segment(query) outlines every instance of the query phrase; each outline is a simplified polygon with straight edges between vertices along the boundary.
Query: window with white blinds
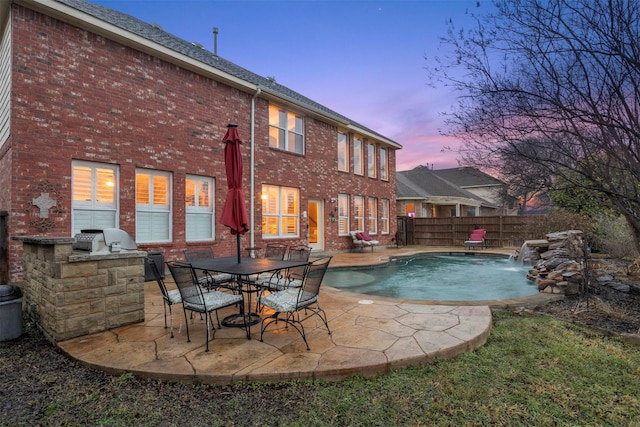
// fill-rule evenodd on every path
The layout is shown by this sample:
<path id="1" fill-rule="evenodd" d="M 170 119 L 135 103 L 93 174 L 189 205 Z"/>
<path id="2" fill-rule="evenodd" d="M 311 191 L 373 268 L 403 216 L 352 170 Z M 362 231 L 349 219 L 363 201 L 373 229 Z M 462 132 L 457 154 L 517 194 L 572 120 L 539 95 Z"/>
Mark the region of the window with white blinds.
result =
<path id="1" fill-rule="evenodd" d="M 139 169 L 136 172 L 136 240 L 138 243 L 155 242 L 170 242 L 172 234 L 171 209 L 171 195 L 172 191 L 171 184 L 171 174 L 167 172 Z"/>
<path id="2" fill-rule="evenodd" d="M 355 231 L 364 231 L 364 196 L 354 196 L 354 207 L 353 207 L 355 226 Z"/>
<path id="3" fill-rule="evenodd" d="M 0 148 L 4 145 L 10 136 L 11 130 L 11 95 L 12 69 L 11 49 L 12 43 L 12 25 L 5 25 L 4 32 L 0 37 L 0 127 Z"/>
<path id="4" fill-rule="evenodd" d="M 113 165 L 80 161 L 72 161 L 72 236 L 84 229 L 118 228 L 118 165 Z"/>
<path id="5" fill-rule="evenodd" d="M 368 197 L 367 202 L 368 224 L 368 230 L 369 234 L 377 234 L 378 223 L 377 220 L 377 198 Z"/>
<path id="6" fill-rule="evenodd" d="M 381 230 L 381 234 L 389 234 L 390 226 L 390 203 L 389 199 L 381 199 L 381 222 L 380 226 Z"/>
<path id="7" fill-rule="evenodd" d="M 299 190 L 296 188 L 268 185 L 262 185 L 262 234 L 263 238 L 295 237 L 299 237 Z"/>
<path id="8" fill-rule="evenodd" d="M 198 176 L 187 175 L 185 182 L 186 227 L 186 237 L 187 241 L 192 241 L 211 240 L 215 238 L 214 215 L 214 193 L 215 183 L 214 178 Z"/>
<path id="9" fill-rule="evenodd" d="M 349 234 L 350 219 L 349 218 L 349 194 L 338 194 L 338 220 L 339 236 L 345 236 Z"/>

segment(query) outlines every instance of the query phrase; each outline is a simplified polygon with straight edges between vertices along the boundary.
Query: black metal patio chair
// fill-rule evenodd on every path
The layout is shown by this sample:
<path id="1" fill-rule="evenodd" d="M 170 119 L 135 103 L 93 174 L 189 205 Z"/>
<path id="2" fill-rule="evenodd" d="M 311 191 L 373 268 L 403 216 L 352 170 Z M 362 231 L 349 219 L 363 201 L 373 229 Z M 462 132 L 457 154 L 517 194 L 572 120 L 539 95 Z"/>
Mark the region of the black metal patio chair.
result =
<path id="1" fill-rule="evenodd" d="M 218 328 L 221 328 L 218 312 L 219 309 L 233 305 L 243 303 L 243 299 L 242 295 L 228 293 L 214 290 L 204 293 L 196 277 L 195 272 L 191 265 L 187 263 L 173 262 L 166 263 L 177 286 L 181 296 L 184 312 L 187 335 L 187 342 L 190 342 L 189 327 L 189 322 L 187 318 L 187 311 L 200 313 L 205 315 L 206 341 L 206 351 L 209 352 L 209 326 L 211 326 L 215 334 L 215 328 L 211 316 L 211 312 L 215 311 Z"/>
<path id="2" fill-rule="evenodd" d="M 235 277 L 229 274 L 216 272 L 211 272 L 197 269 L 195 271 L 198 282 L 201 286 L 206 286 L 208 290 L 222 288 L 229 289 L 236 293 L 237 293 L 237 287 Z M 188 249 L 183 251 L 186 261 L 190 263 L 194 261 L 210 259 L 214 258 L 214 254 L 212 248 L 201 248 L 197 249 Z"/>
<path id="3" fill-rule="evenodd" d="M 164 327 L 167 328 L 167 321 L 166 317 L 167 306 L 169 307 L 170 321 L 170 337 L 174 339 L 172 307 L 173 305 L 182 303 L 182 300 L 179 289 L 168 290 L 160 272 L 159 268 L 154 259 L 150 257 L 146 257 L 145 259 L 160 289 L 163 298 L 164 318 Z"/>
<path id="4" fill-rule="evenodd" d="M 325 274 L 332 257 L 328 256 L 314 261 L 308 265 L 304 273 L 301 286 L 297 288 L 289 288 L 260 297 L 260 305 L 275 311 L 272 315 L 264 318 L 262 322 L 260 339 L 262 342 L 264 333 L 270 325 L 275 324 L 279 321 L 283 321 L 287 325 L 293 326 L 301 335 L 308 351 L 310 349 L 306 336 L 303 322 L 311 317 L 316 316 L 322 320 L 330 336 L 331 333 L 325 312 L 319 305 L 319 291 Z"/>
<path id="5" fill-rule="evenodd" d="M 288 246 L 280 244 L 267 244 L 264 257 L 268 259 L 280 260 L 284 260 L 287 254 Z"/>

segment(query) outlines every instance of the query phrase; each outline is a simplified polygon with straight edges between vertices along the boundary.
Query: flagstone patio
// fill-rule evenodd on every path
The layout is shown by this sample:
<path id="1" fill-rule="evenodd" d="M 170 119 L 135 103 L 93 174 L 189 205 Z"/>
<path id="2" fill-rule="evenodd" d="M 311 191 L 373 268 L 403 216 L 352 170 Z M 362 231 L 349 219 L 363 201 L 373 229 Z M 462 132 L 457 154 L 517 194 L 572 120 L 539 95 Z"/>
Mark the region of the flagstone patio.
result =
<path id="1" fill-rule="evenodd" d="M 305 322 L 310 348 L 308 352 L 298 332 L 291 328 L 269 329 L 261 343 L 259 324 L 252 327 L 252 339 L 247 339 L 243 328 L 224 328 L 215 330 L 215 338 L 209 342 L 210 352 L 205 352 L 205 322 L 197 316 L 189 320 L 191 342 L 187 342 L 184 316 L 180 306 L 174 307 L 174 339 L 164 325 L 163 303 L 156 282 L 146 282 L 145 287 L 145 322 L 60 342 L 58 346 L 71 357 L 86 365 L 115 374 L 128 372 L 152 378 L 199 383 L 224 384 L 259 381 L 273 382 L 296 379 L 315 379 L 336 380 L 355 375 L 371 376 L 404 366 L 427 364 L 437 358 L 450 358 L 482 346 L 489 336 L 492 320 L 490 306 L 533 306 L 556 296 L 541 294 L 515 300 L 469 302 L 417 301 L 359 295 L 324 286 L 319 301 L 327 314 L 331 331 L 330 336 L 321 322 L 316 323 L 313 318 Z M 460 251 L 459 248 L 379 248 L 373 253 L 351 253 L 335 254 L 330 267 L 373 265 L 386 262 L 391 256 L 404 256 L 427 251 Z M 220 311 L 220 319 L 234 311 L 234 306 Z M 168 286 L 174 286 L 168 278 Z"/>

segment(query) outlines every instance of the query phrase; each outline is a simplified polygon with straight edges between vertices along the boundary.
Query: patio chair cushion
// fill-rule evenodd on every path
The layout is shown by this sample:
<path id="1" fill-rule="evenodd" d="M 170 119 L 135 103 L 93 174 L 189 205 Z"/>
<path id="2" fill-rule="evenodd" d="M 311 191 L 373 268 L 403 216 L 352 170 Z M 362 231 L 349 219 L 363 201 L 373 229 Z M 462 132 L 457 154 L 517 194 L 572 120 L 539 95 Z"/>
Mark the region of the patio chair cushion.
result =
<path id="1" fill-rule="evenodd" d="M 302 292 L 297 288 L 289 288 L 264 296 L 260 297 L 260 304 L 267 305 L 274 310 L 281 313 L 295 311 L 296 307 L 300 307 L 302 305 L 307 305 L 315 303 L 318 299 L 318 295 L 303 291 Z"/>
<path id="2" fill-rule="evenodd" d="M 373 240 L 367 231 L 364 232 L 362 232 L 361 235 L 362 236 L 361 239 L 368 242 Z"/>
<path id="3" fill-rule="evenodd" d="M 252 282 L 253 285 L 273 291 L 278 291 L 283 290 L 289 288 L 300 288 L 302 285 L 302 280 L 298 279 L 294 279 L 287 277 L 283 277 L 275 278 L 276 277 L 263 280 L 259 280 Z"/>
<path id="4" fill-rule="evenodd" d="M 218 274 L 206 275 L 197 277 L 198 283 L 202 286 L 207 286 L 221 284 L 229 282 L 233 282 L 235 280 L 234 276 L 226 273 L 216 273 Z"/>
<path id="5" fill-rule="evenodd" d="M 486 234 L 486 230 L 482 229 L 478 229 L 472 231 L 469 238 L 469 241 L 479 241 L 483 240 Z"/>
<path id="6" fill-rule="evenodd" d="M 210 277 L 217 283 L 230 282 L 235 280 L 235 278 L 233 275 L 226 273 L 218 273 L 216 274 L 212 274 Z"/>
<path id="7" fill-rule="evenodd" d="M 468 240 L 463 243 L 467 248 L 471 247 L 475 247 L 484 246 L 485 242 L 486 230 L 484 229 L 476 229 L 471 232 Z"/>
<path id="8" fill-rule="evenodd" d="M 232 294 L 224 292 L 216 291 L 213 291 L 202 294 L 206 307 L 224 307 L 235 303 L 239 303 L 243 301 L 243 297 L 240 295 Z M 188 301 L 184 301 L 183 304 L 186 309 L 197 309 L 201 307 L 200 302 L 194 303 Z"/>
<path id="9" fill-rule="evenodd" d="M 182 302 L 181 296 L 179 291 L 178 289 L 174 289 L 174 290 L 167 291 L 167 295 L 166 297 L 171 304 L 178 304 Z"/>
<path id="10" fill-rule="evenodd" d="M 363 235 L 363 233 L 361 232 L 357 232 L 355 235 L 356 239 L 359 240 L 364 240 Z"/>

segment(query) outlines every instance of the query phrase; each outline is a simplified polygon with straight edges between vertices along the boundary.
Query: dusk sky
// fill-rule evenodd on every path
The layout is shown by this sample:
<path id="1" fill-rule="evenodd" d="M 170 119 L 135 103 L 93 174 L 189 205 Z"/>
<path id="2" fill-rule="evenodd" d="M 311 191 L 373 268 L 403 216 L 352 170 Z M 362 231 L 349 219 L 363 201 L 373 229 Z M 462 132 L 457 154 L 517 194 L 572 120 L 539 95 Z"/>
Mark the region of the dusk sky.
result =
<path id="1" fill-rule="evenodd" d="M 213 26 L 218 28 L 217 55 L 264 77 L 274 77 L 276 81 L 401 144 L 403 148 L 397 154 L 397 170 L 407 170 L 421 164 L 440 169 L 458 166 L 455 153 L 441 150 L 446 146 L 455 147 L 457 142 L 439 134 L 444 125 L 441 113 L 449 111 L 455 101 L 453 93 L 445 88 L 433 88 L 428 84 L 427 59 L 441 54 L 440 37 L 445 36 L 449 19 L 459 28 L 471 26 L 470 14 L 478 10 L 476 0 L 361 0 L 351 1 L 329 0 L 254 0 L 93 0 L 93 2 L 133 16 L 145 22 L 158 24 L 166 31 L 187 41 L 201 43 L 208 51 L 214 49 Z M 489 8 L 489 2 L 485 0 L 480 4 Z"/>

